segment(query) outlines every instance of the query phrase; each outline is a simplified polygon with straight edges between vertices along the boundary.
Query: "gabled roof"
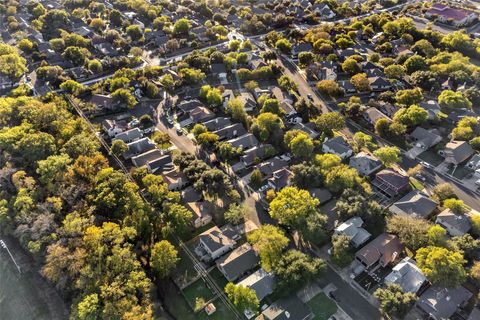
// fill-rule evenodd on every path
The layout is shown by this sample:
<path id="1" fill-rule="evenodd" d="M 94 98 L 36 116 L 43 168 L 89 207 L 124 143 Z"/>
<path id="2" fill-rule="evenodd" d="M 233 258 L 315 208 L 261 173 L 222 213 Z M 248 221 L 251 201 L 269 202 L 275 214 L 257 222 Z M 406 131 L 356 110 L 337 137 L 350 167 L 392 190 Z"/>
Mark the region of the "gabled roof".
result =
<path id="1" fill-rule="evenodd" d="M 162 159 L 162 161 L 168 161 L 164 164 L 169 163 L 171 163 L 171 157 L 168 155 L 163 155 L 161 151 L 158 149 L 153 149 L 135 156 L 131 159 L 133 163 L 136 167 L 140 167 L 144 166 L 153 161 L 155 161 L 159 159 Z"/>
<path id="2" fill-rule="evenodd" d="M 363 247 L 356 253 L 356 257 L 367 264 L 368 267 L 371 266 L 377 262 L 379 262 L 383 265 L 386 265 L 394 261 L 402 252 L 404 248 L 400 241 L 398 237 L 394 235 L 383 233 Z"/>
<path id="3" fill-rule="evenodd" d="M 437 203 L 419 190 L 413 190 L 392 205 L 389 209 L 392 212 L 396 214 L 413 215 L 413 216 L 426 218 L 437 208 Z"/>
<path id="4" fill-rule="evenodd" d="M 417 267 L 414 260 L 409 257 L 406 257 L 401 261 L 393 268 L 391 273 L 384 279 L 387 284 L 397 284 L 401 287 L 403 292 L 417 293 L 427 279 L 423 274 L 421 270 Z"/>
<path id="5" fill-rule="evenodd" d="M 216 264 L 223 272 L 228 281 L 233 281 L 237 279 L 246 272 L 254 267 L 258 264 L 260 260 L 257 253 L 250 244 L 244 242 L 244 244 L 218 259 L 216 262 Z"/>
<path id="6" fill-rule="evenodd" d="M 142 131 L 138 128 L 134 128 L 120 133 L 115 136 L 115 139 L 121 140 L 125 142 L 131 141 L 142 138 L 144 136 L 143 135 Z"/>
<path id="7" fill-rule="evenodd" d="M 288 162 L 278 157 L 277 157 L 270 159 L 257 165 L 256 168 L 260 170 L 260 171 L 263 175 L 268 177 L 273 175 L 274 172 L 283 168 L 287 166 Z"/>
<path id="8" fill-rule="evenodd" d="M 359 217 L 352 217 L 335 228 L 335 234 L 345 235 L 349 237 L 351 242 L 357 247 L 366 242 L 371 236 L 369 232 L 362 227 L 364 221 Z"/>
<path id="9" fill-rule="evenodd" d="M 450 161 L 450 162 L 458 164 L 468 159 L 474 152 L 472 148 L 468 142 L 464 141 L 452 141 L 448 143 L 447 143 L 445 147 L 445 152 L 448 153 L 446 160 Z"/>
<path id="10" fill-rule="evenodd" d="M 462 286 L 455 288 L 444 288 L 438 285 L 433 285 L 424 292 L 420 297 L 417 303 L 417 306 L 435 319 L 441 320 L 450 318 L 456 311 L 458 307 L 470 299 L 473 294 Z"/>
<path id="11" fill-rule="evenodd" d="M 292 130 L 300 130 L 304 132 L 309 135 L 310 138 L 315 139 L 319 137 L 317 136 L 321 135 L 314 129 L 315 125 L 315 124 L 310 122 L 305 124 L 303 123 L 297 123 L 294 127 L 293 125 Z"/>
<path id="12" fill-rule="evenodd" d="M 254 135 L 250 133 L 241 136 L 227 141 L 234 147 L 239 147 L 243 149 L 247 149 L 252 147 L 258 144 L 258 141 Z"/>
<path id="13" fill-rule="evenodd" d="M 203 125 L 211 132 L 213 132 L 220 129 L 230 125 L 231 123 L 230 118 L 226 117 L 218 117 L 211 120 L 204 122 Z"/>
<path id="14" fill-rule="evenodd" d="M 365 152 L 362 151 L 351 157 L 349 161 L 349 165 L 354 168 L 363 172 L 369 173 L 374 171 L 380 169 L 382 165 L 381 161 L 377 158 Z"/>
<path id="15" fill-rule="evenodd" d="M 332 195 L 328 189 L 324 188 L 311 188 L 308 190 L 311 196 L 317 198 L 320 202 L 320 204 L 323 204 L 327 202 L 331 199 L 332 199 Z"/>
<path id="16" fill-rule="evenodd" d="M 418 127 L 409 135 L 413 138 L 424 145 L 427 149 L 441 142 L 442 138 L 437 129 L 435 129 L 427 130 L 421 127 Z"/>
<path id="17" fill-rule="evenodd" d="M 437 215 L 436 223 L 438 223 L 446 226 L 450 226 L 463 233 L 464 234 L 468 232 L 471 228 L 471 224 L 470 219 L 465 215 L 453 213 L 450 209 L 446 209 Z"/>
<path id="18" fill-rule="evenodd" d="M 227 72 L 226 67 L 224 63 L 215 63 L 211 65 L 211 70 L 213 74 L 218 74 L 225 73 Z"/>
<path id="19" fill-rule="evenodd" d="M 343 154 L 351 150 L 353 150 L 352 149 L 342 136 L 337 136 L 324 142 L 323 145 L 334 151 L 337 154 Z"/>
<path id="20" fill-rule="evenodd" d="M 257 158 L 261 160 L 265 159 L 267 154 L 266 151 L 270 148 L 274 148 L 269 144 L 261 144 L 263 145 L 258 145 L 251 148 L 247 150 L 245 150 L 243 156 L 241 156 L 241 160 L 243 161 L 246 166 L 252 165 L 254 163 L 256 158 Z"/>
<path id="21" fill-rule="evenodd" d="M 239 123 L 235 123 L 230 125 L 229 125 L 222 128 L 218 130 L 213 132 L 214 133 L 218 135 L 220 140 L 227 139 L 231 139 L 236 137 L 241 136 L 247 133 L 246 129 L 244 128 L 243 124 Z"/>
<path id="22" fill-rule="evenodd" d="M 214 252 L 221 248 L 225 246 L 233 246 L 236 242 L 232 239 L 227 236 L 216 226 L 215 226 L 210 229 L 206 231 L 199 235 L 200 240 L 203 244 L 205 246 L 212 252 Z"/>
<path id="23" fill-rule="evenodd" d="M 309 307 L 302 302 L 295 294 L 293 294 L 285 298 L 278 300 L 272 304 L 266 309 L 262 313 L 257 319 L 258 320 L 304 320 L 309 318 L 312 313 Z"/>
<path id="24" fill-rule="evenodd" d="M 259 301 L 263 300 L 267 296 L 273 292 L 275 283 L 275 276 L 271 273 L 266 272 L 264 269 L 260 268 L 260 269 L 250 275 L 238 283 L 239 285 L 253 289 L 255 292 Z"/>

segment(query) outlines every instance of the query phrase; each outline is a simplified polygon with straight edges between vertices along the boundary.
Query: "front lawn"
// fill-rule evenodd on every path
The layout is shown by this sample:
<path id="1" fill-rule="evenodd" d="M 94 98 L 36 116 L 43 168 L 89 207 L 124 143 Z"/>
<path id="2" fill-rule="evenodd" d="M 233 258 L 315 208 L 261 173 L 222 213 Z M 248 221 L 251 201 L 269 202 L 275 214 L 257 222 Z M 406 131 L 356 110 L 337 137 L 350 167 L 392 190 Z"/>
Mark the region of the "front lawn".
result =
<path id="1" fill-rule="evenodd" d="M 423 184 L 418 179 L 411 177 L 410 180 L 410 184 L 416 189 L 421 191 L 422 190 L 425 188 Z"/>
<path id="2" fill-rule="evenodd" d="M 319 293 L 319 294 L 310 300 L 307 304 L 311 309 L 315 316 L 312 320 L 325 320 L 329 319 L 332 315 L 336 313 L 337 309 L 337 305 L 323 293 Z"/>
<path id="3" fill-rule="evenodd" d="M 209 289 L 203 279 L 199 279 L 193 283 L 183 290 L 183 293 L 189 305 L 196 311 L 203 307 L 206 303 L 214 297 L 213 291 Z"/>

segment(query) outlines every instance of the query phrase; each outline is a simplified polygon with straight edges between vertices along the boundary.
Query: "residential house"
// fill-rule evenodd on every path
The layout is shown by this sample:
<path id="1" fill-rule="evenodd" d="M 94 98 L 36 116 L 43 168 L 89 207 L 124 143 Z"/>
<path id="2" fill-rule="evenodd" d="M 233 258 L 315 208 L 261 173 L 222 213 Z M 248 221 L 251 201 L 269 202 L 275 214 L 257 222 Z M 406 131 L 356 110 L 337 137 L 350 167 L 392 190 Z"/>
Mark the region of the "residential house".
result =
<path id="1" fill-rule="evenodd" d="M 224 84 L 228 83 L 227 76 L 227 72 L 225 64 L 221 63 L 213 63 L 211 66 L 211 68 L 212 74 L 216 75 L 221 83 Z"/>
<path id="2" fill-rule="evenodd" d="M 255 320 L 307 320 L 312 318 L 313 314 L 309 307 L 305 304 L 294 294 L 276 301 L 263 311 Z"/>
<path id="3" fill-rule="evenodd" d="M 311 52 L 313 51 L 313 47 L 311 43 L 307 42 L 302 42 L 293 46 L 292 51 L 292 56 L 294 57 L 298 57 L 299 54 L 303 52 Z"/>
<path id="4" fill-rule="evenodd" d="M 316 14 L 325 20 L 329 20 L 335 18 L 336 15 L 326 3 L 316 3 L 310 7 L 310 11 Z"/>
<path id="5" fill-rule="evenodd" d="M 372 91 L 386 91 L 390 90 L 392 86 L 388 80 L 382 77 L 374 76 L 376 77 L 369 77 L 368 80 Z"/>
<path id="6" fill-rule="evenodd" d="M 253 95 L 249 92 L 242 92 L 240 96 L 239 95 L 239 99 L 243 102 L 245 111 L 248 112 L 252 112 L 257 106 L 256 100 L 254 99 Z"/>
<path id="7" fill-rule="evenodd" d="M 374 186 L 383 193 L 390 197 L 394 197 L 399 195 L 409 190 L 409 179 L 408 177 L 390 169 L 384 169 L 376 174 L 372 184 Z"/>
<path id="8" fill-rule="evenodd" d="M 155 148 L 150 150 L 132 157 L 131 160 L 133 164 L 137 167 L 141 167 L 145 166 L 151 161 L 153 161 L 164 157 L 163 153 L 158 149 Z M 170 159 L 169 160 L 170 164 L 171 162 L 171 157 L 168 155 L 165 156 Z"/>
<path id="9" fill-rule="evenodd" d="M 349 166 L 356 169 L 360 175 L 365 176 L 369 176 L 380 170 L 382 168 L 382 164 L 380 160 L 374 156 L 362 151 L 357 154 L 351 157 L 349 161 Z"/>
<path id="10" fill-rule="evenodd" d="M 461 236 L 467 233 L 472 227 L 470 219 L 467 215 L 459 214 L 455 213 L 449 209 L 446 209 L 436 216 L 436 223 L 443 227 L 448 233 L 451 237 L 457 236 Z"/>
<path id="11" fill-rule="evenodd" d="M 268 180 L 268 185 L 273 189 L 276 191 L 279 191 L 285 187 L 289 186 L 291 183 L 291 178 L 293 178 L 294 174 L 287 168 L 282 168 L 282 169 L 275 171 L 272 176 Z"/>
<path id="12" fill-rule="evenodd" d="M 479 17 L 475 12 L 461 8 L 453 8 L 447 5 L 438 3 L 434 3 L 432 6 L 424 15 L 428 18 L 435 18 L 439 21 L 445 23 L 449 23 L 451 22 L 454 26 L 459 27 L 468 25 L 474 21 Z"/>
<path id="13" fill-rule="evenodd" d="M 478 169 L 480 169 L 480 154 L 475 154 L 468 162 L 466 166 L 470 169 L 476 171 Z"/>
<path id="14" fill-rule="evenodd" d="M 376 108 L 374 107 L 368 107 L 363 114 L 363 118 L 373 126 L 375 125 L 378 120 L 383 119 L 387 119 L 388 122 L 391 122 L 392 120 Z"/>
<path id="15" fill-rule="evenodd" d="M 403 215 L 410 215 L 415 217 L 428 218 L 434 211 L 438 205 L 435 201 L 430 198 L 425 194 L 418 190 L 413 190 L 396 202 L 389 207 L 389 211 L 394 214 Z"/>
<path id="16" fill-rule="evenodd" d="M 249 288 L 255 291 L 258 300 L 261 301 L 267 296 L 273 293 L 275 285 L 275 277 L 273 273 L 266 272 L 264 269 L 260 268 L 260 269 L 256 271 L 236 284 L 238 285 Z"/>
<path id="17" fill-rule="evenodd" d="M 122 132 L 118 133 L 120 134 L 115 135 L 115 139 L 120 140 L 121 140 L 126 143 L 128 143 L 139 140 L 140 139 L 143 137 L 143 133 L 138 127 Z"/>
<path id="18" fill-rule="evenodd" d="M 135 156 L 156 148 L 156 144 L 148 138 L 146 137 L 141 139 L 133 141 L 134 142 L 127 143 L 128 149 L 128 151 L 123 154 L 123 156 L 126 160 L 130 159 Z"/>
<path id="19" fill-rule="evenodd" d="M 427 100 L 429 101 L 422 102 L 421 101 L 420 106 L 428 112 L 428 118 L 429 120 L 433 120 L 436 119 L 441 111 L 441 108 L 437 101 L 433 100 Z"/>
<path id="20" fill-rule="evenodd" d="M 278 171 L 279 170 L 288 166 L 288 162 L 278 156 L 261 163 L 254 167 L 257 169 L 261 172 L 263 177 L 268 178 L 272 177 L 274 172 Z"/>
<path id="21" fill-rule="evenodd" d="M 444 288 L 437 284 L 430 287 L 420 296 L 416 306 L 427 315 L 431 320 L 439 320 L 452 319 L 452 316 L 456 313 L 458 309 L 466 305 L 466 304 L 473 294 L 462 286 L 454 288 Z"/>
<path id="22" fill-rule="evenodd" d="M 260 261 L 258 254 L 254 248 L 248 243 L 244 243 L 244 244 L 223 256 L 216 261 L 217 267 L 224 276 L 229 282 L 233 282 L 245 274 L 256 266 Z"/>
<path id="23" fill-rule="evenodd" d="M 334 154 L 338 156 L 342 159 L 345 159 L 349 157 L 353 154 L 353 151 L 349 144 L 348 144 L 342 136 L 338 136 L 324 142 L 322 145 L 322 152 L 325 153 L 329 153 Z"/>
<path id="24" fill-rule="evenodd" d="M 202 107 L 205 105 L 197 99 L 191 99 L 189 100 L 183 100 L 179 103 L 176 106 L 179 111 L 179 115 L 186 114 L 192 110 L 198 107 Z"/>
<path id="25" fill-rule="evenodd" d="M 393 268 L 391 273 L 386 276 L 384 281 L 388 285 L 392 284 L 396 284 L 400 286 L 403 292 L 418 293 L 427 281 L 427 279 L 420 269 L 418 267 L 413 259 L 409 257 L 406 257 L 402 260 Z"/>
<path id="26" fill-rule="evenodd" d="M 235 98 L 234 92 L 230 89 L 226 89 L 222 94 L 222 96 L 223 106 L 225 110 L 227 109 L 229 101 Z"/>
<path id="27" fill-rule="evenodd" d="M 474 153 L 473 149 L 467 141 L 451 141 L 446 144 L 444 149 L 439 152 L 440 155 L 444 157 L 446 162 L 451 163 L 457 165 L 463 162 L 473 155 Z"/>
<path id="28" fill-rule="evenodd" d="M 102 121 L 102 126 L 103 130 L 107 133 L 108 136 L 112 138 L 128 129 L 128 126 L 126 121 L 118 121 L 109 119 L 105 119 L 107 120 Z"/>
<path id="29" fill-rule="evenodd" d="M 389 103 L 381 102 L 378 108 L 378 109 L 389 118 L 393 118 L 393 117 L 398 110 L 400 110 L 400 107 L 394 105 Z"/>
<path id="30" fill-rule="evenodd" d="M 339 86 L 344 90 L 345 94 L 351 94 L 356 92 L 356 90 L 352 83 L 348 80 L 340 80 L 342 81 L 338 81 Z"/>
<path id="31" fill-rule="evenodd" d="M 262 145 L 257 145 L 247 150 L 246 149 L 240 159 L 243 163 L 245 167 L 249 167 L 255 163 L 265 159 L 269 156 L 271 156 L 274 150 L 272 146 L 269 144 L 260 144 Z"/>
<path id="32" fill-rule="evenodd" d="M 332 195 L 328 189 L 324 188 L 310 188 L 308 190 L 311 196 L 319 200 L 321 205 L 331 200 L 332 199 Z"/>
<path id="33" fill-rule="evenodd" d="M 293 130 L 299 130 L 304 132 L 312 139 L 317 139 L 320 135 L 320 133 L 319 132 L 315 130 L 315 124 L 310 122 L 305 124 L 303 123 L 298 123 L 290 129 Z"/>
<path id="34" fill-rule="evenodd" d="M 170 155 L 163 155 L 147 162 L 146 166 L 149 173 L 161 173 L 165 171 L 170 171 L 174 169 L 174 165 L 172 159 Z M 133 157 L 132 160 L 133 162 Z"/>
<path id="35" fill-rule="evenodd" d="M 218 226 L 215 226 L 199 235 L 199 245 L 196 249 L 197 254 L 200 253 L 199 255 L 206 259 L 211 260 L 215 260 L 224 254 L 232 250 L 236 244 L 236 241 L 232 238 L 226 235 Z"/>
<path id="36" fill-rule="evenodd" d="M 193 214 L 192 220 L 193 222 L 193 226 L 197 229 L 210 223 L 212 220 L 213 204 L 207 201 L 195 201 L 191 202 L 186 202 L 186 206 Z"/>
<path id="37" fill-rule="evenodd" d="M 383 233 L 356 252 L 355 257 L 358 261 L 368 269 L 374 268 L 377 266 L 384 267 L 394 262 L 400 256 L 403 251 L 404 247 L 401 243 L 398 237 L 394 235 Z"/>
<path id="38" fill-rule="evenodd" d="M 240 148 L 243 150 L 251 148 L 255 146 L 259 143 L 255 136 L 251 133 L 247 133 L 247 134 L 241 136 L 227 141 L 228 142 L 233 146 L 231 147 Z"/>
<path id="39" fill-rule="evenodd" d="M 427 130 L 421 127 L 417 127 L 410 135 L 410 137 L 417 147 L 421 148 L 425 150 L 426 150 L 436 145 L 442 141 L 442 137 L 438 131 L 437 129 L 433 129 Z"/>
<path id="40" fill-rule="evenodd" d="M 244 135 L 248 132 L 247 131 L 241 123 L 236 123 L 229 125 L 215 131 L 213 133 L 217 134 L 219 138 L 219 140 L 228 140 L 233 139 Z"/>
<path id="41" fill-rule="evenodd" d="M 334 235 L 345 235 L 349 237 L 352 244 L 356 248 L 360 247 L 363 244 L 370 239 L 371 235 L 368 231 L 362 228 L 364 221 L 359 217 L 353 217 L 337 226 L 334 230 Z"/>
<path id="42" fill-rule="evenodd" d="M 107 109 L 114 109 L 117 105 L 114 101 L 114 99 L 109 95 L 97 94 L 93 94 L 89 102 L 97 107 L 97 108 L 102 109 L 102 108 Z"/>
<path id="43" fill-rule="evenodd" d="M 218 117 L 211 120 L 204 122 L 203 124 L 207 129 L 208 131 L 213 132 L 214 132 L 230 125 L 231 125 L 231 121 L 230 118 L 226 117 Z"/>
<path id="44" fill-rule="evenodd" d="M 162 173 L 163 180 L 164 180 L 168 187 L 168 190 L 173 191 L 177 191 L 181 190 L 187 186 L 189 182 L 187 176 L 181 171 L 174 170 Z"/>

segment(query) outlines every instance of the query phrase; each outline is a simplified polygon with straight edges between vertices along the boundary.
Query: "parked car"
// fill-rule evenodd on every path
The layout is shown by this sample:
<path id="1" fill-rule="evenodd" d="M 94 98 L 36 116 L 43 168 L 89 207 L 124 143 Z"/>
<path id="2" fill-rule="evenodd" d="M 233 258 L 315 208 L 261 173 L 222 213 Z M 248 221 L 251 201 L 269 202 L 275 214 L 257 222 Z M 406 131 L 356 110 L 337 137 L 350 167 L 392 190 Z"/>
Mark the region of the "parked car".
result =
<path id="1" fill-rule="evenodd" d="M 175 124 L 175 128 L 178 135 L 182 135 L 183 133 L 183 131 L 180 125 L 181 124 L 176 123 L 178 124 Z"/>
<path id="2" fill-rule="evenodd" d="M 135 126 L 139 125 L 140 121 L 136 118 L 134 118 L 128 125 L 131 127 L 135 127 Z"/>

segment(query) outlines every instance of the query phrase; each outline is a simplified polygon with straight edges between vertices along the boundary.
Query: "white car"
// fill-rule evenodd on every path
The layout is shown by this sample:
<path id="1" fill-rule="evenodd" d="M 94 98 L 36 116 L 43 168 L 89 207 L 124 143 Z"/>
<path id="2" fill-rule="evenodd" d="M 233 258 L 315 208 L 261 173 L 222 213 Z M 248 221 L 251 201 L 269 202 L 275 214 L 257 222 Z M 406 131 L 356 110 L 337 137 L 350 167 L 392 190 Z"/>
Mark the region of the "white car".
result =
<path id="1" fill-rule="evenodd" d="M 144 134 L 149 134 L 153 132 L 154 130 L 154 128 L 148 128 L 144 130 L 143 131 Z"/>
<path id="2" fill-rule="evenodd" d="M 129 124 L 130 127 L 134 127 L 138 125 L 140 124 L 138 123 L 140 123 L 138 119 L 136 119 L 136 118 L 132 120 Z"/>
<path id="3" fill-rule="evenodd" d="M 180 125 L 181 124 L 176 123 L 178 124 L 175 124 L 175 128 L 178 135 L 182 135 L 183 133 L 183 131 Z"/>

